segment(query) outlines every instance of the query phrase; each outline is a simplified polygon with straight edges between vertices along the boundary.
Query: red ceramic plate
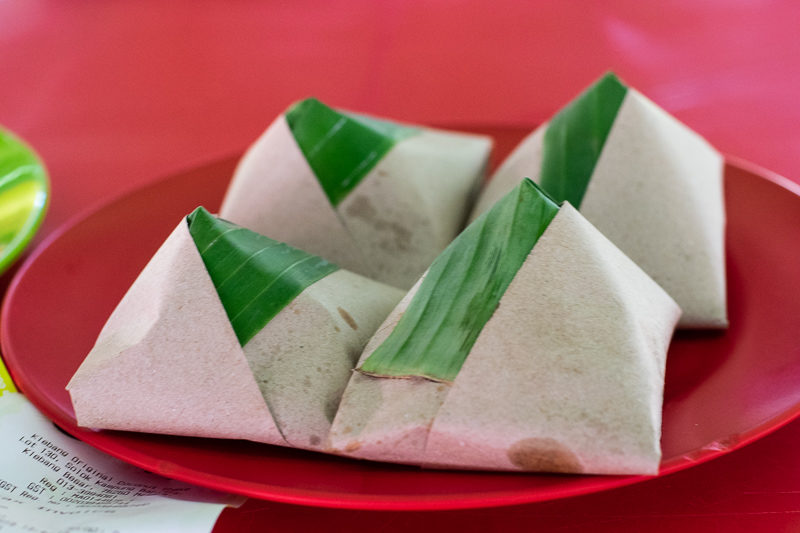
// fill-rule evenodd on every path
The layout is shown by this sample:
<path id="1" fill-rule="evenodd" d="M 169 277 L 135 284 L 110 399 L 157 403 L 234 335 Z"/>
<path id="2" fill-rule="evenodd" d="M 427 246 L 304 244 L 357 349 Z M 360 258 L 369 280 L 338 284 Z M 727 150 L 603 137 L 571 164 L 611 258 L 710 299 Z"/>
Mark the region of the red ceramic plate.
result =
<path id="1" fill-rule="evenodd" d="M 217 210 L 237 158 L 233 157 L 170 177 L 117 200 L 61 228 L 42 244 L 19 271 L 4 301 L 0 331 L 3 352 L 15 381 L 36 405 L 66 431 L 104 451 L 153 472 L 202 485 L 259 498 L 321 506 L 372 509 L 449 509 L 494 506 L 546 500 L 603 490 L 650 479 L 642 476 L 585 476 L 423 471 L 416 468 L 358 461 L 247 442 L 90 430 L 77 428 L 65 385 L 91 346 L 105 320 L 145 263 L 181 218 L 199 204 Z M 664 408 L 662 475 L 681 470 L 731 451 L 787 423 L 800 413 L 800 274 L 800 186 L 743 162 L 729 160 L 724 173 L 728 219 L 727 248 L 728 289 L 731 327 L 725 332 L 678 333 L 669 351 Z M 528 129 L 481 129 L 497 138 L 497 158 L 503 157 Z"/>

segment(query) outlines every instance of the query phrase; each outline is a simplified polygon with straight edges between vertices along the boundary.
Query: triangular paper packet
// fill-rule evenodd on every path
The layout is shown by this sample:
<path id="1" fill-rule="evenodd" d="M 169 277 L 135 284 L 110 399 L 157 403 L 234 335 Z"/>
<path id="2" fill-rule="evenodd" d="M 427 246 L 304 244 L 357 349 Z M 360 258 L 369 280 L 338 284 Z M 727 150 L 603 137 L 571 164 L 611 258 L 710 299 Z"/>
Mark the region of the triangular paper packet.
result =
<path id="1" fill-rule="evenodd" d="M 560 209 L 527 179 L 471 225 L 434 262 L 427 273 L 402 300 L 371 339 L 346 390 L 330 432 L 330 451 L 359 458 L 451 468 L 626 474 L 654 474 L 659 469 L 661 413 L 666 353 L 680 310 L 673 300 L 650 278 L 566 202 Z"/>
<path id="2" fill-rule="evenodd" d="M 325 258 L 349 270 L 397 287 L 408 289 L 462 228 L 477 187 L 482 182 L 492 144 L 489 137 L 401 125 L 332 109 L 312 98 L 296 104 L 272 123 L 241 160 L 223 202 L 221 217 Z"/>
<path id="3" fill-rule="evenodd" d="M 549 121 L 529 135 L 501 165 L 482 193 L 472 214 L 474 219 L 515 186 L 520 176 L 529 176 L 558 201 L 568 200 L 596 227 L 642 268 L 676 300 L 683 310 L 680 327 L 727 327 L 724 250 L 723 157 L 702 138 L 637 91 L 624 85 L 612 74 L 608 74 L 589 88 Z"/>
<path id="4" fill-rule="evenodd" d="M 321 259 L 213 217 L 200 208 L 177 226 L 125 295 L 102 330 L 95 345 L 68 385 L 79 426 L 206 437 L 235 438 L 313 449 L 321 448 L 350 372 L 366 341 L 402 296 L 401 291 L 343 270 Z"/>

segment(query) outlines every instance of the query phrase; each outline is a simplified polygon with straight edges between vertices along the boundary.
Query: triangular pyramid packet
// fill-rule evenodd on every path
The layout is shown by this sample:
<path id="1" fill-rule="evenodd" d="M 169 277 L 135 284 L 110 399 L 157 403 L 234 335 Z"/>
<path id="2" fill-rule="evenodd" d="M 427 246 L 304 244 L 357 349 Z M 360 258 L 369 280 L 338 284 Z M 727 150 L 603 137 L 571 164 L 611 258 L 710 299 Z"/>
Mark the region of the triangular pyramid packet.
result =
<path id="1" fill-rule="evenodd" d="M 219 212 L 223 218 L 320 256 L 354 272 L 407 290 L 462 228 L 487 167 L 492 144 L 489 137 L 398 124 L 351 113 L 336 111 L 313 98 L 296 103 L 276 119 L 247 152 L 238 165 Z"/>
<path id="2" fill-rule="evenodd" d="M 474 219 L 515 186 L 520 176 L 529 176 L 558 201 L 568 200 L 595 226 L 667 291 L 681 306 L 683 313 L 679 327 L 725 328 L 727 324 L 724 248 L 723 157 L 698 135 L 634 89 L 626 86 L 612 74 L 607 74 L 586 90 L 551 119 L 525 138 L 498 169 L 481 194 L 472 215 Z"/>
<path id="3" fill-rule="evenodd" d="M 149 262 L 113 312 L 100 333 L 96 343 L 68 385 L 79 426 L 219 438 L 237 438 L 310 449 L 321 449 L 352 367 L 370 336 L 403 295 L 402 291 L 338 268 L 325 260 L 217 218 L 200 207 L 179 224 Z"/>
<path id="4" fill-rule="evenodd" d="M 660 458 L 661 413 L 666 353 L 681 309 L 659 286 L 566 202 L 560 208 L 530 181 L 526 179 L 459 235 L 397 306 L 369 342 L 346 389 L 329 436 L 330 452 L 361 458 L 445 468 L 541 471 L 607 474 L 656 474 Z"/>

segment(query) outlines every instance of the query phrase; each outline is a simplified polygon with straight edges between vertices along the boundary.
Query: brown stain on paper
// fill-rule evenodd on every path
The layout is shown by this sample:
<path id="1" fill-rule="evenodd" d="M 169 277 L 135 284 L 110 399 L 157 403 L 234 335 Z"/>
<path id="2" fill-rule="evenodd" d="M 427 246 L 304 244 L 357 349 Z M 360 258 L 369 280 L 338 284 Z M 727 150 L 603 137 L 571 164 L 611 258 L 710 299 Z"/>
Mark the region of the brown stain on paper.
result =
<path id="1" fill-rule="evenodd" d="M 354 198 L 351 204 L 347 208 L 347 213 L 351 216 L 369 221 L 374 221 L 378 216 L 378 212 L 366 196 L 359 196 Z"/>
<path id="2" fill-rule="evenodd" d="M 359 441 L 350 441 L 352 442 L 348 443 L 344 450 L 347 453 L 351 453 L 356 451 L 361 448 L 361 442 Z"/>
<path id="3" fill-rule="evenodd" d="M 378 210 L 374 207 L 366 196 L 360 196 L 353 199 L 352 203 L 347 208 L 347 213 L 351 216 L 361 219 L 371 224 L 378 232 L 387 235 L 379 244 L 381 248 L 391 251 L 405 251 L 410 250 L 412 234 L 408 228 L 394 221 L 382 218 Z"/>
<path id="4" fill-rule="evenodd" d="M 528 438 L 515 442 L 508 450 L 507 455 L 512 464 L 524 471 L 571 473 L 579 473 L 583 471 L 583 467 L 575 454 L 559 442 L 550 438 Z"/>
<path id="5" fill-rule="evenodd" d="M 345 322 L 354 330 L 358 330 L 358 325 L 349 313 L 341 307 L 337 307 L 338 312 Z"/>

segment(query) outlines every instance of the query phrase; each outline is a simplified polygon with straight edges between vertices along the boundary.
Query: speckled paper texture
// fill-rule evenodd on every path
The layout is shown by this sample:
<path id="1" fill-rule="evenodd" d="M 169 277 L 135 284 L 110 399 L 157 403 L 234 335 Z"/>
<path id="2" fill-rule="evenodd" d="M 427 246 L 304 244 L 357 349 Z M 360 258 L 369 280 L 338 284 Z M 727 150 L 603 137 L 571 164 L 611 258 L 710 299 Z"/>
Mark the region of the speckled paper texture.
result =
<path id="1" fill-rule="evenodd" d="M 399 290 L 344 270 L 338 270 L 308 287 L 274 318 L 243 347 L 245 355 L 281 432 L 289 444 L 296 447 L 318 450 L 324 448 L 328 432 L 351 371 L 368 340 L 404 294 Z"/>
<path id="2" fill-rule="evenodd" d="M 406 289 L 410 288 L 432 261 L 460 231 L 468 214 L 477 189 L 484 178 L 492 143 L 489 137 L 425 129 L 396 143 L 337 207 L 331 205 L 295 140 L 283 116 L 280 116 L 250 149 L 239 164 L 223 203 L 220 214 L 224 218 L 275 239 L 325 258 L 344 268 L 387 284 Z"/>
<path id="3" fill-rule="evenodd" d="M 369 261 L 375 278 L 388 284 L 407 289 L 411 287 L 437 256 L 455 237 L 463 226 L 477 188 L 483 180 L 492 141 L 485 137 L 426 129 L 397 143 L 337 207 L 340 218 Z"/>
<path id="4" fill-rule="evenodd" d="M 337 453 L 369 459 L 420 464 L 428 467 L 626 474 L 656 474 L 660 457 L 660 424 L 666 352 L 680 311 L 673 299 L 566 203 L 538 242 L 505 293 L 496 312 L 482 330 L 465 363 L 452 385 L 423 380 L 377 378 L 353 374 L 331 432 L 331 447 Z M 386 338 L 407 306 L 411 294 L 401 302 L 367 347 L 365 356 Z"/>
<path id="5" fill-rule="evenodd" d="M 399 463 L 418 464 L 423 454 L 429 426 L 447 393 L 449 386 L 423 379 L 379 379 L 354 372 L 346 389 L 329 436 L 329 451 L 366 459 Z M 405 312 L 421 282 L 422 277 L 403 298 L 370 340 L 358 362 L 363 362 L 389 335 Z"/>

